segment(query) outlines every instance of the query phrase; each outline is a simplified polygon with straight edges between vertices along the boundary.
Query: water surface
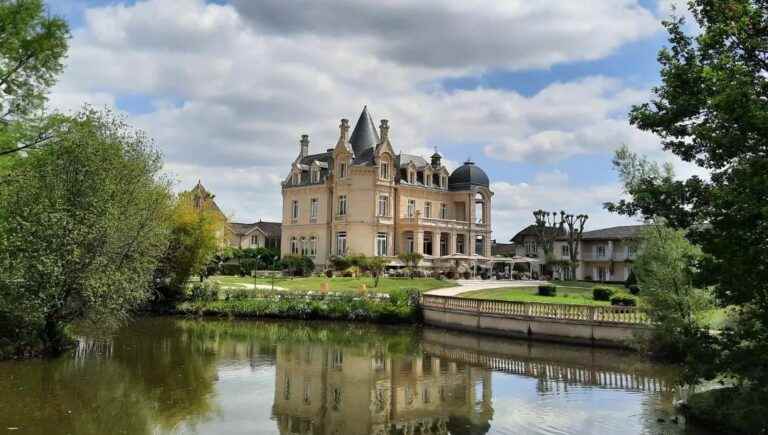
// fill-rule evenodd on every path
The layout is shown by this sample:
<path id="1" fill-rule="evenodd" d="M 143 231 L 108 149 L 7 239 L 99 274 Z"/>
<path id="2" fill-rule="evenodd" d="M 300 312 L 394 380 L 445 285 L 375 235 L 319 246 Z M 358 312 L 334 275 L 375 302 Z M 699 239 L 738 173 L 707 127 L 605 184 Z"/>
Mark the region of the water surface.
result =
<path id="1" fill-rule="evenodd" d="M 0 434 L 315 434 L 660 434 L 705 433 L 673 420 L 674 369 L 653 364 L 632 353 L 501 339 L 429 328 L 372 326 L 363 324 L 235 321 L 200 321 L 165 318 L 136 320 L 108 338 L 85 330 L 77 350 L 58 359 L 0 363 Z"/>

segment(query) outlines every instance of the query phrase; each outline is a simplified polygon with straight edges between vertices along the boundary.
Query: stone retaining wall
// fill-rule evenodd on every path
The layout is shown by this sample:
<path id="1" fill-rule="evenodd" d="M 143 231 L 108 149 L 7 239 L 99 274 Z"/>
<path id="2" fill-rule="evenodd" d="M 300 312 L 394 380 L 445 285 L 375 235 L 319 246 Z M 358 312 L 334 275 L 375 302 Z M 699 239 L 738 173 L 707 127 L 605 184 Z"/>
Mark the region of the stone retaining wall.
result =
<path id="1" fill-rule="evenodd" d="M 641 311 L 633 307 L 569 305 L 486 300 L 432 295 L 424 295 L 422 299 L 422 307 L 424 323 L 447 328 L 516 337 L 526 337 L 530 339 L 610 347 L 629 347 L 629 343 L 649 331 L 650 323 Z"/>

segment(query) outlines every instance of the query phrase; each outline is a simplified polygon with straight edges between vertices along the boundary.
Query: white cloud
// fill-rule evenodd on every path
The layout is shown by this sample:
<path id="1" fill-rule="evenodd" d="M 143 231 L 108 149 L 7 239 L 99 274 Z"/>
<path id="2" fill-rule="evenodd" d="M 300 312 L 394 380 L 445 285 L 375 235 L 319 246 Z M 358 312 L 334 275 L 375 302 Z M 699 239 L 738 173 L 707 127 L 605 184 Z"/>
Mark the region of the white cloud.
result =
<path id="1" fill-rule="evenodd" d="M 240 2 L 229 5 L 208 4 L 200 0 L 152 0 L 87 9 L 84 27 L 75 31 L 65 72 L 51 99 L 53 106 L 72 109 L 83 103 L 112 104 L 123 94 L 143 96 L 152 111 L 130 116 L 130 121 L 154 136 L 165 155 L 169 167 L 187 188 L 199 179 L 216 194 L 221 206 L 241 220 L 279 219 L 279 183 L 297 152 L 299 135 L 310 133 L 313 153 L 335 144 L 339 117 L 355 118 L 365 103 L 376 116 L 390 118 L 395 149 L 429 156 L 435 144 L 451 166 L 474 153 L 506 161 L 551 162 L 571 156 L 606 152 L 624 143 L 651 152 L 658 149 L 657 140 L 626 125 L 626 107 L 647 97 L 647 91 L 625 88 L 620 81 L 603 77 L 589 77 L 565 83 L 554 83 L 529 98 L 511 90 L 483 89 L 449 91 L 438 85 L 443 78 L 492 69 L 524 69 L 605 56 L 624 43 L 642 38 L 659 29 L 653 15 L 631 0 L 575 2 L 481 1 L 473 3 L 429 0 L 421 2 L 306 2 L 300 7 L 277 1 Z M 527 221 L 532 207 L 594 210 L 603 200 L 614 199 L 618 186 L 575 188 L 543 175 L 529 184 L 494 183 L 497 238 L 504 238 Z"/>
<path id="2" fill-rule="evenodd" d="M 639 223 L 635 220 L 609 213 L 602 208 L 603 203 L 616 200 L 623 195 L 621 187 L 615 183 L 585 186 L 576 185 L 567 175 L 559 171 L 538 173 L 530 183 L 519 183 L 515 184 L 503 181 L 493 182 L 490 188 L 495 192 L 492 201 L 492 221 L 494 228 L 494 237 L 500 242 L 506 242 L 519 231 L 534 222 L 532 212 L 539 209 L 557 212 L 563 210 L 568 213 L 589 215 L 586 229 L 594 229 L 603 227 Z"/>

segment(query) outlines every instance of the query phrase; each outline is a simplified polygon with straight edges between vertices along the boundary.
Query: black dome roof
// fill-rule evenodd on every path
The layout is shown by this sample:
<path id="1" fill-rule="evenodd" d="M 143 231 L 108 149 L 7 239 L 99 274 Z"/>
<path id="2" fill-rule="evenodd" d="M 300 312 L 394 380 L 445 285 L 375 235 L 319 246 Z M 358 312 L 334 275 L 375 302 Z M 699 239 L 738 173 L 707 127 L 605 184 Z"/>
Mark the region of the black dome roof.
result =
<path id="1" fill-rule="evenodd" d="M 471 161 L 467 161 L 460 167 L 456 169 L 450 174 L 448 182 L 450 190 L 467 190 L 474 186 L 489 187 L 489 179 L 485 172 Z"/>

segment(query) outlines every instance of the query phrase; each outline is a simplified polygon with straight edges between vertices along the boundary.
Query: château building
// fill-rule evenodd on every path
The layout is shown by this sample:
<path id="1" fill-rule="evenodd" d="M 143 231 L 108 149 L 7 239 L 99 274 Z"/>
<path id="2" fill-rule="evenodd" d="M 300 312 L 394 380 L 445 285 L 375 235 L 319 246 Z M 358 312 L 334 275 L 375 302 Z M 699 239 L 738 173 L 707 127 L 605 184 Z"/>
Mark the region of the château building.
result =
<path id="1" fill-rule="evenodd" d="M 395 152 L 390 137 L 390 126 L 387 120 L 381 120 L 378 131 L 368 110 L 365 106 L 351 133 L 349 120 L 341 119 L 338 143 L 322 152 L 310 153 L 309 135 L 302 135 L 298 154 L 282 184 L 283 212 L 281 250 L 283 254 L 301 254 L 313 257 L 316 265 L 324 266 L 332 255 L 362 254 L 373 256 L 394 257 L 403 252 L 416 252 L 422 254 L 427 264 L 444 259 L 479 256 L 488 257 L 491 253 L 491 192 L 488 178 L 484 171 L 469 160 L 450 173 L 442 162 L 442 156 L 435 151 L 429 161 L 419 156 Z"/>

